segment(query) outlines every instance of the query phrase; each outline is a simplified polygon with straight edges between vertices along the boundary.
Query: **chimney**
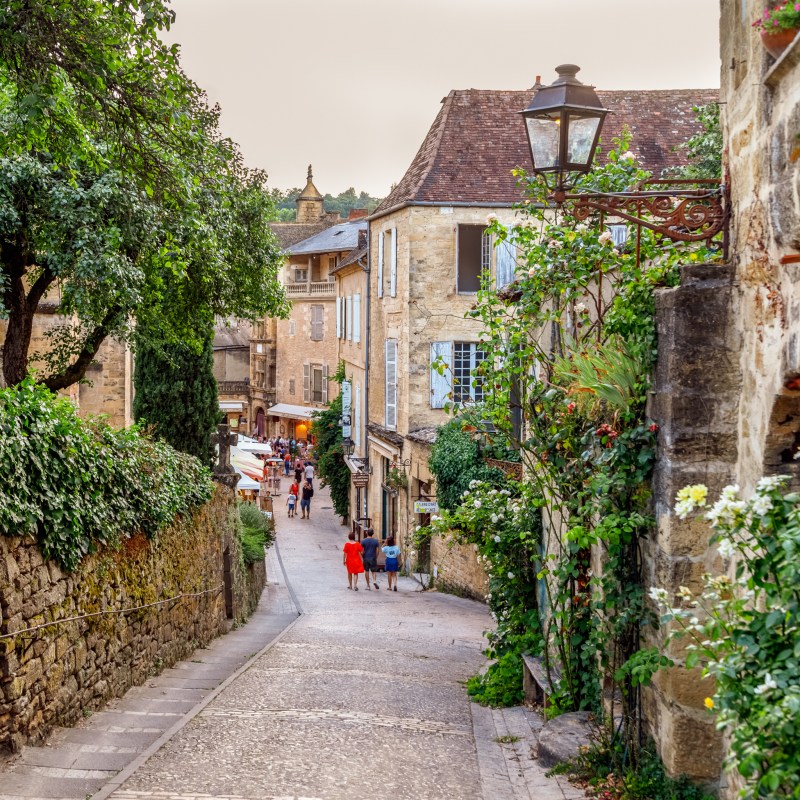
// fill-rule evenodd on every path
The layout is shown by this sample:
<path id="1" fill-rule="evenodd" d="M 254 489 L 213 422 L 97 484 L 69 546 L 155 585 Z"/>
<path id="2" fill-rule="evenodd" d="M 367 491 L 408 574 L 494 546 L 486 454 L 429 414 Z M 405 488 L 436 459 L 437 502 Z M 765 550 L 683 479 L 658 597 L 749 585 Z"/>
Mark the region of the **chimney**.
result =
<path id="1" fill-rule="evenodd" d="M 358 247 L 362 248 L 367 246 L 367 229 L 360 229 L 358 232 Z"/>
<path id="2" fill-rule="evenodd" d="M 363 208 L 359 209 L 350 209 L 348 219 L 353 220 L 360 219 L 368 216 L 368 210 Z"/>

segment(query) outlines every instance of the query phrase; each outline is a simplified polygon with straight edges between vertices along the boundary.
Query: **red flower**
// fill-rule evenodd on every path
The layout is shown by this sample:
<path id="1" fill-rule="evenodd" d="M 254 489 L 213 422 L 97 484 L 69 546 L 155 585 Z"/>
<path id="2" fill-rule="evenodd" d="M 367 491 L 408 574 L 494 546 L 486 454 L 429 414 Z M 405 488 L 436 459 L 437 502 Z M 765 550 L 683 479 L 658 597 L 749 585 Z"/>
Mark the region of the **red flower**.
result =
<path id="1" fill-rule="evenodd" d="M 649 427 L 649 431 L 655 433 L 659 430 L 659 427 L 657 423 L 652 423 Z"/>
<path id="2" fill-rule="evenodd" d="M 567 411 L 571 414 L 575 411 L 576 405 L 574 402 L 570 402 L 567 407 Z"/>

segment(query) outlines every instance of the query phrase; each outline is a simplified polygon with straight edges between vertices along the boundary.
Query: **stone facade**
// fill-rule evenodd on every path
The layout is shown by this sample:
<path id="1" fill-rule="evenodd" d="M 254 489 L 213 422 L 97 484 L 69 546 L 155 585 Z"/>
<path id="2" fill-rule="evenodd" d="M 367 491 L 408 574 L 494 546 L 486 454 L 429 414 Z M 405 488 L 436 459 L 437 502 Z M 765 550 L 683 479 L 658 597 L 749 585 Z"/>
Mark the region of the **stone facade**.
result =
<path id="1" fill-rule="evenodd" d="M 106 549 L 87 557 L 74 573 L 65 573 L 53 562 L 45 562 L 37 546 L 29 540 L 0 537 L 0 719 L 0 745 L 17 750 L 22 744 L 42 741 L 53 726 L 73 724 L 86 710 L 100 707 L 108 699 L 122 695 L 129 687 L 144 682 L 150 674 L 187 656 L 198 646 L 223 633 L 232 620 L 243 621 L 256 607 L 266 579 L 263 563 L 247 570 L 241 567 L 232 490 L 219 485 L 211 502 L 149 540 L 139 534 L 125 540 L 118 550 Z M 180 599 L 121 614 L 115 612 L 153 604 L 183 595 Z M 78 618 L 57 625 L 59 619 Z"/>
<path id="2" fill-rule="evenodd" d="M 70 398 L 83 416 L 103 414 L 107 416 L 109 424 L 115 427 L 125 427 L 132 424 L 133 386 L 133 355 L 125 344 L 107 337 L 86 372 L 86 382 L 68 387 L 61 394 Z M 45 352 L 51 347 L 47 332 L 57 327 L 65 325 L 68 320 L 55 312 L 56 308 L 54 304 L 43 304 L 41 313 L 35 315 L 29 353 Z M 36 369 L 47 369 L 42 362 L 32 358 L 30 366 Z M 0 319 L 0 342 L 4 341 L 6 322 Z"/>
<path id="3" fill-rule="evenodd" d="M 709 527 L 701 522 L 679 521 L 670 510 L 677 490 L 688 483 L 704 482 L 713 494 L 726 483 L 737 483 L 748 496 L 762 475 L 788 474 L 795 489 L 800 483 L 800 464 L 794 458 L 800 447 L 800 281 L 797 274 L 800 261 L 800 140 L 800 36 L 777 62 L 766 51 L 751 23 L 763 12 L 764 3 L 721 0 L 721 112 L 724 142 L 724 165 L 730 192 L 730 250 L 728 266 L 684 268 L 680 287 L 658 293 L 659 357 L 653 414 L 661 426 L 655 485 L 657 531 L 645 557 L 647 579 L 674 592 L 682 584 L 697 589 L 704 571 L 719 572 L 723 566 L 708 545 Z M 712 783 L 718 778 L 724 746 L 702 704 L 713 689 L 695 674 L 679 668 L 660 674 L 652 691 L 645 695 L 646 712 L 667 769 Z M 734 797 L 737 788 L 722 780 L 722 797 Z M 683 653 L 677 646 L 671 656 L 680 664 Z"/>
<path id="4" fill-rule="evenodd" d="M 249 432 L 252 424 L 250 378 L 251 380 L 250 343 L 252 335 L 252 326 L 249 322 L 233 318 L 217 322 L 213 343 L 213 373 L 217 383 L 220 409 L 225 416 L 225 421 L 234 431 Z"/>

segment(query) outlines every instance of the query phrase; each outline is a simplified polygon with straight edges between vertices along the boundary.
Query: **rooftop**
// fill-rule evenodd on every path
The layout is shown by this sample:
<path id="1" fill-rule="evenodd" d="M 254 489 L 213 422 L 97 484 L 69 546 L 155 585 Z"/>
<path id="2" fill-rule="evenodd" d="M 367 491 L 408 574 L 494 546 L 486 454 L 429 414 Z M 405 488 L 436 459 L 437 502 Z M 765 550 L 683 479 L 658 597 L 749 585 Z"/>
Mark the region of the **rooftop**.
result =
<path id="1" fill-rule="evenodd" d="M 337 224 L 329 227 L 289 246 L 285 250 L 291 255 L 296 255 L 348 251 L 353 250 L 358 247 L 359 230 L 366 230 L 368 226 L 367 220 L 363 218 Z"/>
<path id="2" fill-rule="evenodd" d="M 442 107 L 405 175 L 371 216 L 376 217 L 407 203 L 513 205 L 521 200 L 521 194 L 511 170 L 520 167 L 530 171 L 532 165 L 523 120 L 519 112 L 527 106 L 533 91 L 469 90 L 453 90 L 442 100 Z M 614 137 L 619 136 L 626 124 L 633 134 L 631 149 L 647 169 L 658 175 L 665 169 L 685 162 L 684 155 L 673 150 L 701 129 L 691 107 L 718 101 L 719 91 L 714 89 L 681 89 L 677 90 L 597 91 L 601 101 L 612 113 L 606 117 L 602 137 L 607 149 Z"/>

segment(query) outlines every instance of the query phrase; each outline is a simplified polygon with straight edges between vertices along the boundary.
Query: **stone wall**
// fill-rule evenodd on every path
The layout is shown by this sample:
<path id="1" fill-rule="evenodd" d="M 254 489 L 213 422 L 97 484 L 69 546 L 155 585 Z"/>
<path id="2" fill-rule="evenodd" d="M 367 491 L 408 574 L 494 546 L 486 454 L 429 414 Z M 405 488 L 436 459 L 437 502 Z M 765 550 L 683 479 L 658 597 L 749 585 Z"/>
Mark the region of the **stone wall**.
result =
<path id="1" fill-rule="evenodd" d="M 126 540 L 118 550 L 104 549 L 86 558 L 74 573 L 65 573 L 53 562 L 45 562 L 37 546 L 29 540 L 0 537 L 0 636 L 14 635 L 0 639 L 0 746 L 19 749 L 22 744 L 40 742 L 54 725 L 71 725 L 87 710 L 94 709 L 192 652 L 196 647 L 225 632 L 233 620 L 244 621 L 256 606 L 266 580 L 263 563 L 247 570 L 242 563 L 236 529 L 236 509 L 232 490 L 218 485 L 214 498 L 191 517 L 181 518 L 151 541 L 140 534 Z M 230 592 L 225 592 L 225 564 L 230 565 Z M 148 605 L 152 607 L 120 614 L 113 612 Z M 36 627 L 68 618 L 78 619 L 44 627 Z M 152 605 L 182 595 L 178 600 Z"/>
<path id="2" fill-rule="evenodd" d="M 437 567 L 438 574 L 434 582 L 435 587 L 484 602 L 489 589 L 488 578 L 485 571 L 478 561 L 476 548 L 472 545 L 449 543 L 437 536 L 431 540 L 431 565 Z"/>
<path id="3" fill-rule="evenodd" d="M 715 552 L 708 547 L 710 529 L 703 519 L 679 520 L 672 512 L 675 495 L 685 485 L 700 483 L 708 485 L 713 496 L 733 479 L 738 452 L 737 415 L 741 378 L 739 359 L 742 338 L 734 317 L 735 296 L 732 267 L 717 265 L 683 266 L 679 288 L 659 290 L 656 297 L 659 356 L 650 413 L 659 424 L 659 455 L 654 478 L 654 498 L 657 526 L 654 536 L 643 544 L 645 586 L 665 587 L 674 594 L 682 584 L 696 592 L 702 589 L 702 573 L 722 570 Z M 719 776 L 722 748 L 713 717 L 704 709 L 703 699 L 713 693 L 713 682 L 700 679 L 700 670 L 688 671 L 682 666 L 685 643 L 675 642 L 668 653 L 678 666 L 658 674 L 651 689 L 644 694 L 645 714 L 667 769 L 673 774 L 686 774 L 699 781 L 714 782 Z"/>

